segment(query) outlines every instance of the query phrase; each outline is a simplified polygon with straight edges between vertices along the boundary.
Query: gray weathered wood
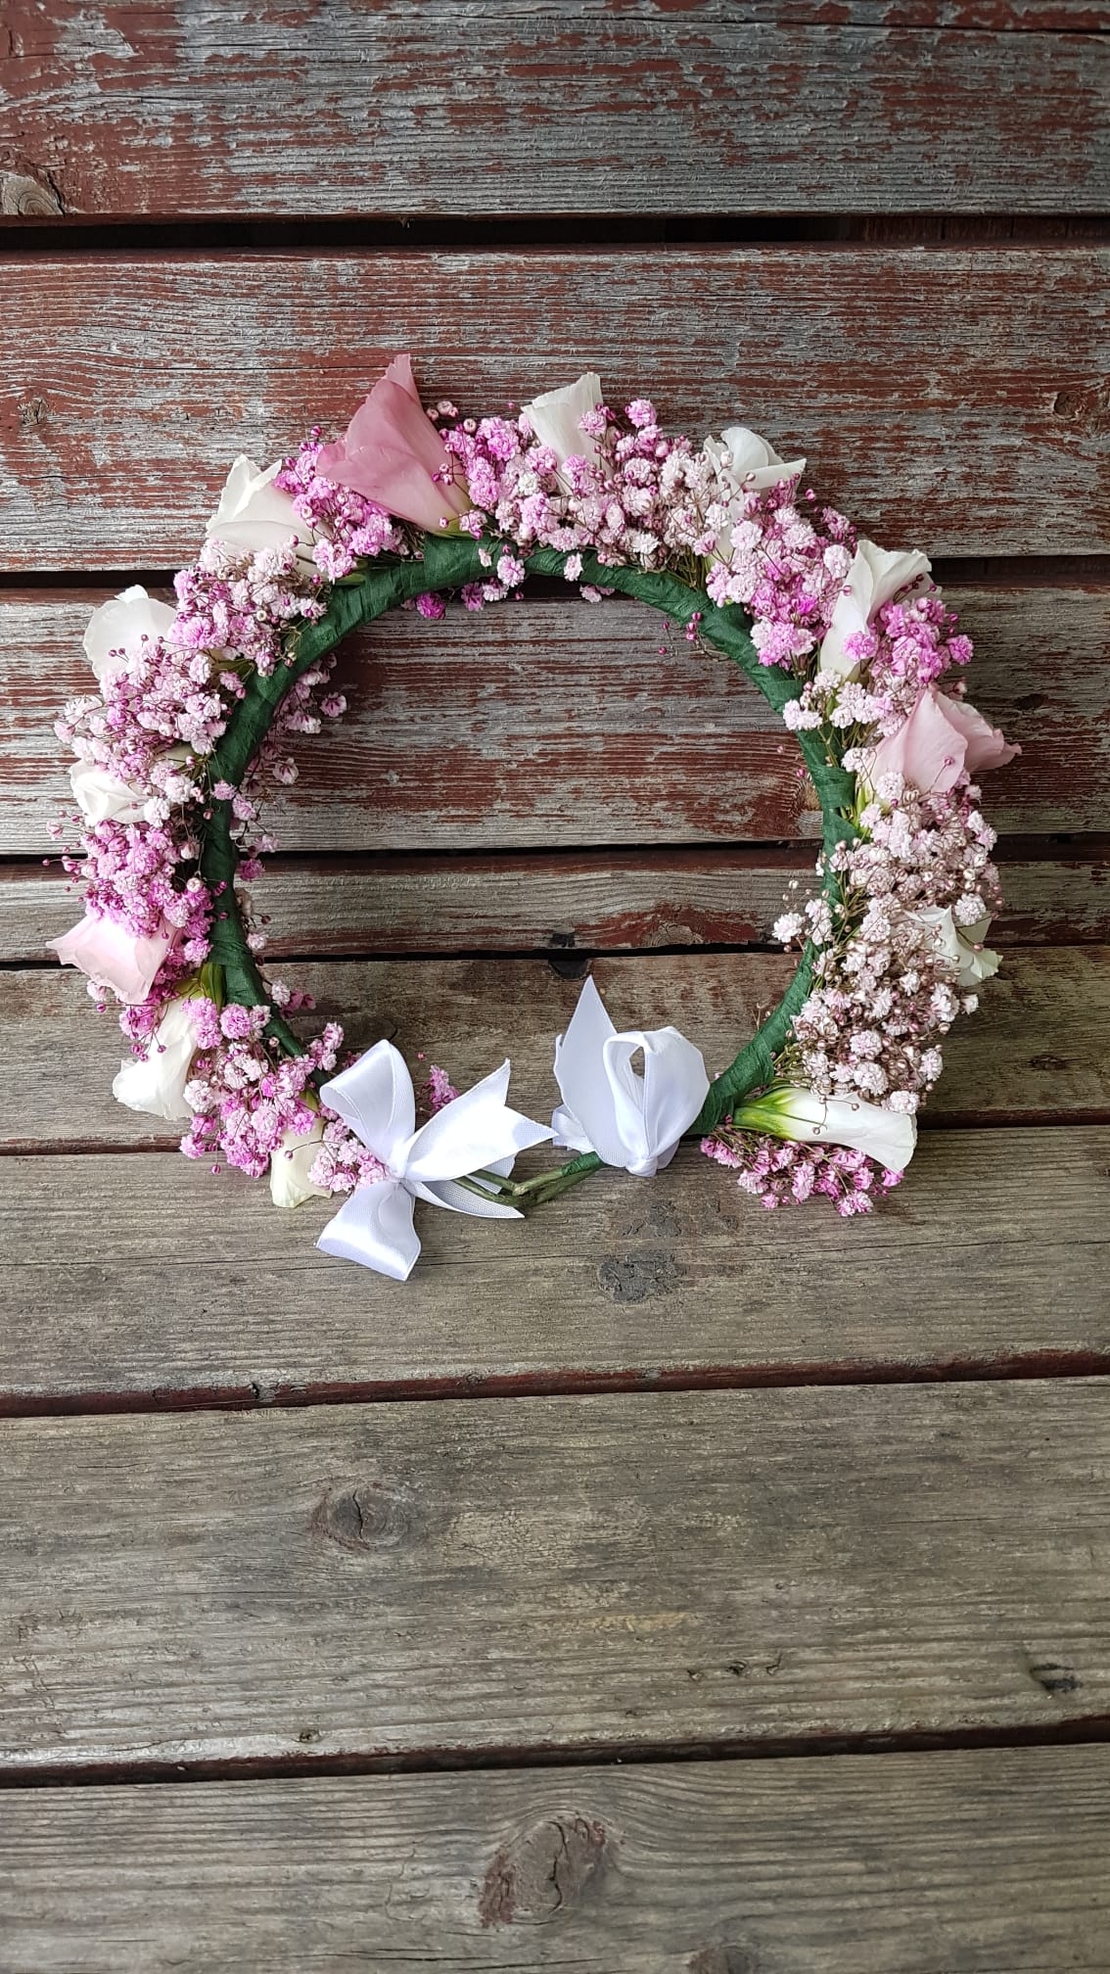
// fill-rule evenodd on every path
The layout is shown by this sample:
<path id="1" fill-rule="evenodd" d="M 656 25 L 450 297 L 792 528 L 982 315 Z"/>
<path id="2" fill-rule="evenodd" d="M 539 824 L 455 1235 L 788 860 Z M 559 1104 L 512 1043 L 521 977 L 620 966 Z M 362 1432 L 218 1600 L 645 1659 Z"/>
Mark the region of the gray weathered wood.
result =
<path id="1" fill-rule="evenodd" d="M 265 926 L 271 956 L 539 951 L 564 959 L 578 951 L 767 944 L 791 879 L 812 883 L 814 854 L 811 845 L 504 853 L 269 858 L 250 894 L 255 915 Z M 1015 861 L 1004 844 L 1004 912 L 992 925 L 990 939 L 998 945 L 1110 941 L 1110 889 L 1105 852 Z M 0 865 L 0 958 L 10 962 L 53 960 L 46 942 L 78 916 L 81 896 L 55 863 Z"/>
<path id="2" fill-rule="evenodd" d="M 341 652 L 337 677 L 351 704 L 346 718 L 297 750 L 299 781 L 267 805 L 267 819 L 285 851 L 446 850 L 767 841 L 816 834 L 820 816 L 807 802 L 796 745 L 760 696 L 719 653 L 694 651 L 655 614 L 636 605 L 592 606 L 570 599 L 529 598 L 474 617 L 458 606 L 442 625 L 397 612 Z M 1110 829 L 1110 671 L 1110 589 L 1103 587 L 955 588 L 948 592 L 978 650 L 969 674 L 970 698 L 1025 750 L 1004 772 L 984 777 L 985 807 L 998 828 L 1018 833 Z M 63 700 L 91 688 L 80 643 L 91 606 L 104 593 L 12 592 L 0 604 L 0 851 L 26 855 L 53 848 L 46 826 L 71 801 L 65 752 L 53 728 Z"/>
<path id="3" fill-rule="evenodd" d="M 572 378 L 591 361 L 614 399 L 649 391 L 667 423 L 698 435 L 739 419 L 808 456 L 813 482 L 888 546 L 913 538 L 937 554 L 1101 552 L 1106 544 L 1105 465 L 1110 443 L 1100 380 L 1109 366 L 1104 251 L 1079 245 L 1059 248 L 787 248 L 392 254 L 11 257 L 5 264 L 5 475 L 0 513 L 7 565 L 25 570 L 169 568 L 192 556 L 231 457 L 244 450 L 266 460 L 295 444 L 311 423 L 344 424 L 392 350 L 412 348 L 425 394 L 487 413 Z M 560 141 L 576 153 L 560 104 Z"/>
<path id="4" fill-rule="evenodd" d="M 424 1051 L 463 1088 L 509 1054 L 515 1063 L 514 1099 L 531 1113 L 546 1116 L 558 1096 L 551 1074 L 553 1039 L 568 1023 L 583 984 L 580 976 L 564 977 L 539 958 L 515 960 L 295 962 L 282 973 L 315 997 L 316 1010 L 295 1022 L 307 1036 L 333 1018 L 343 1025 L 349 1046 L 361 1050 L 387 1034 L 406 1052 L 416 1074 Z M 945 1043 L 946 1069 L 925 1115 L 933 1119 L 1032 1123 L 1042 1120 L 1100 1121 L 1110 1116 L 1110 949 L 1088 946 L 1010 951 L 1001 974 L 985 986 L 978 1014 L 958 1022 Z M 97 1017 L 83 978 L 72 970 L 20 972 L 0 971 L 0 1031 L 6 1036 L 8 1059 L 0 1150 L 140 1148 L 177 1142 L 181 1128 L 127 1109 L 114 1102 L 109 1087 L 126 1048 L 112 1014 Z M 655 1027 L 672 1020 L 702 1048 L 711 1074 L 723 1069 L 788 985 L 797 956 L 704 954 L 600 959 L 591 968 L 619 1027 Z"/>
<path id="5" fill-rule="evenodd" d="M 404 1288 L 315 1250 L 327 1202 L 279 1213 L 266 1188 L 163 1153 L 0 1159 L 0 1408 L 19 1411 L 42 1406 L 297 1401 L 333 1396 L 565 1388 L 579 1385 L 928 1376 L 1101 1368 L 1110 1363 L 1110 1131 L 1076 1126 L 927 1133 L 904 1186 L 868 1221 L 841 1221 L 825 1203 L 768 1215 L 690 1148 L 654 1183 L 606 1173 L 524 1223 L 491 1225 L 418 1207 L 422 1257 Z"/>
<path id="6" fill-rule="evenodd" d="M 934 31 L 935 11 L 916 9 L 916 25 L 879 29 L 828 22 L 817 8 L 762 7 L 739 20 L 718 7 L 656 13 L 551 5 L 541 13 L 498 6 L 344 9 L 313 1 L 295 18 L 236 7 L 52 4 L 48 10 L 16 0 L 8 14 L 5 212 L 123 215 L 350 213 L 378 215 L 608 213 L 903 211 L 1095 211 L 1107 204 L 1108 177 L 1100 133 L 1101 48 L 1093 37 Z M 22 183 L 38 188 L 37 202 L 14 195 Z M 1070 10 L 1048 9 L 1053 26 Z"/>
<path id="7" fill-rule="evenodd" d="M 4 1696 L 1 1765 L 12 1778 L 68 1766 L 406 1754 L 428 1760 L 508 1748 L 554 1751 L 775 1744 L 794 1738 L 1039 1728 L 1105 1713 L 1110 1703 L 1110 1387 L 1104 1379 L 497 1401 L 7 1422 L 0 1444 L 6 1524 L 0 1538 L 0 1675 Z"/>
<path id="8" fill-rule="evenodd" d="M 304 1974 L 307 1968 L 434 1966 L 438 1974 L 553 1968 L 596 1974 L 866 1974 L 1059 1974 L 1062 1967 L 1102 1974 L 1110 1894 L 1110 1755 L 1104 1747 L 619 1768 L 44 1790 L 6 1793 L 0 1846 L 7 1889 L 6 1956 L 20 1974 L 140 1974 L 181 1966 L 213 1973 L 264 1964 L 268 1974 Z"/>

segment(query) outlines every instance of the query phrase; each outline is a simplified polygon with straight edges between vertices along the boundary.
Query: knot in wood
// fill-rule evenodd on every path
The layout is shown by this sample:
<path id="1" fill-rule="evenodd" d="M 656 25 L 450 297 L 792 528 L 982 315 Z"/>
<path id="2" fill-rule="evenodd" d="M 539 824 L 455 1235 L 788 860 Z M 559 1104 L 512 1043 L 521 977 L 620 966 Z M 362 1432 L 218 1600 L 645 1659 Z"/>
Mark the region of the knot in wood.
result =
<path id="1" fill-rule="evenodd" d="M 405 1489 L 377 1480 L 335 1481 L 327 1488 L 312 1517 L 312 1530 L 348 1550 L 358 1552 L 398 1546 L 411 1539 L 416 1527 L 414 1504 Z"/>
<path id="2" fill-rule="evenodd" d="M 610 1256 L 600 1263 L 597 1271 L 599 1286 L 614 1301 L 620 1303 L 639 1303 L 674 1293 L 684 1272 L 671 1253 L 663 1249 L 640 1249 L 618 1256 Z"/>
<path id="3" fill-rule="evenodd" d="M 56 217 L 64 213 L 63 203 L 48 174 L 34 175 L 27 171 L 7 170 L 0 173 L 0 211 L 4 216 L 35 217 Z"/>
<path id="4" fill-rule="evenodd" d="M 477 1909 L 483 1927 L 521 1923 L 546 1924 L 579 1901 L 588 1887 L 596 1883 L 614 1842 L 603 1823 L 574 1813 L 541 1821 L 498 1850 L 486 1873 Z"/>
<path id="5" fill-rule="evenodd" d="M 698 1949 L 686 1963 L 688 1974 L 757 1974 L 757 1963 L 753 1955 L 746 1949 L 723 1944 L 715 1944 Z"/>

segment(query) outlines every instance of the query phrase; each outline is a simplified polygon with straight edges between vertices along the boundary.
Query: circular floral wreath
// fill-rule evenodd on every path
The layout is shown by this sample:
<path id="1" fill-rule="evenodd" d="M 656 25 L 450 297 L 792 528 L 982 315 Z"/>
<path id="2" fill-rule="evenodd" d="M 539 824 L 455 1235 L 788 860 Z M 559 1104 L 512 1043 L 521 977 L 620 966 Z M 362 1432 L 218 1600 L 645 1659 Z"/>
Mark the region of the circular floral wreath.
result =
<path id="1" fill-rule="evenodd" d="M 999 962 L 982 944 L 1000 893 L 974 776 L 1018 752 L 965 701 L 961 675 L 972 649 L 931 580 L 925 554 L 881 550 L 802 485 L 805 460 L 783 461 L 757 434 L 738 426 L 699 446 L 664 435 L 646 398 L 610 411 L 596 374 L 535 399 L 515 417 L 461 418 L 451 403 L 422 407 L 408 356 L 396 357 L 336 443 L 308 442 L 264 473 L 244 457 L 233 466 L 197 561 L 177 576 L 175 609 L 133 587 L 94 612 L 84 641 L 99 693 L 69 702 L 56 730 L 78 758 L 69 774 L 84 833 L 62 861 L 86 886 L 85 918 L 54 944 L 61 959 L 87 973 L 94 996 L 115 995 L 133 1051 L 112 1088 L 130 1108 L 187 1123 L 181 1150 L 269 1178 L 276 1204 L 347 1194 L 319 1244 L 404 1280 L 418 1255 L 413 1200 L 503 1218 L 554 1198 L 604 1163 L 651 1177 L 689 1134 L 768 1208 L 823 1195 L 848 1216 L 898 1181 L 915 1147 L 915 1112 L 942 1069 L 939 1039 Z M 273 841 L 258 828 L 259 795 L 297 778 L 290 743 L 346 710 L 329 683 L 336 645 L 352 630 L 399 606 L 438 620 L 451 593 L 470 611 L 517 594 L 528 575 L 563 576 L 593 602 L 618 591 L 650 605 L 739 666 L 796 736 L 823 818 L 817 894 L 778 919 L 773 936 L 800 956 L 785 996 L 724 1073 L 710 1083 L 699 1050 L 672 1027 L 616 1032 L 591 981 L 554 1053 L 561 1103 L 546 1127 L 507 1107 L 508 1062 L 461 1098 L 435 1067 L 418 1101 L 401 1055 L 386 1041 L 350 1063 L 335 1023 L 304 1045 L 287 1018 L 312 1002 L 259 970 L 262 945 L 236 881 L 251 882 Z M 514 1180 L 516 1152 L 549 1139 L 574 1154 L 553 1170 Z"/>

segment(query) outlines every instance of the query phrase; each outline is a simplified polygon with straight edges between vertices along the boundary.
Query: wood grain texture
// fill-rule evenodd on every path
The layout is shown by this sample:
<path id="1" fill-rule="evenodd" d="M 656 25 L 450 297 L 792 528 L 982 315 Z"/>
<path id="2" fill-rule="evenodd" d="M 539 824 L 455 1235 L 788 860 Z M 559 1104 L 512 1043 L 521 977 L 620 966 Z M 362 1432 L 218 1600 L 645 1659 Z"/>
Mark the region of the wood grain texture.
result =
<path id="1" fill-rule="evenodd" d="M 936 554 L 1100 553 L 1107 542 L 1105 376 L 1110 367 L 1104 250 L 1074 248 L 760 248 L 503 253 L 13 256 L 4 263 L 5 380 L 0 400 L 0 444 L 6 469 L 0 518 L 9 569 L 174 568 L 193 553 L 231 457 L 244 450 L 266 460 L 296 444 L 313 421 L 343 426 L 393 350 L 412 348 L 425 392 L 488 413 L 574 376 L 591 361 L 615 401 L 648 389 L 668 425 L 697 435 L 740 418 L 786 447 L 807 451 L 813 479 L 879 541 L 921 540 Z"/>
<path id="2" fill-rule="evenodd" d="M 509 1054 L 515 1064 L 514 1099 L 527 1113 L 546 1117 L 558 1096 L 551 1074 L 553 1037 L 566 1028 L 582 988 L 581 976 L 563 977 L 540 957 L 509 960 L 299 962 L 289 978 L 314 996 L 316 1010 L 293 1024 L 308 1037 L 330 1019 L 342 1023 L 349 1047 L 361 1051 L 386 1034 L 406 1053 L 417 1076 L 420 1052 L 428 1052 L 462 1089 Z M 985 985 L 977 1016 L 957 1023 L 944 1046 L 946 1069 L 926 1112 L 926 1121 L 1013 1123 L 1110 1120 L 1110 948 L 1092 947 L 1012 950 L 1000 975 Z M 0 1151 L 145 1148 L 177 1143 L 181 1127 L 128 1110 L 113 1100 L 110 1085 L 125 1048 L 112 1015 L 97 1017 L 83 978 L 71 970 L 25 972 L 0 970 L 0 1025 L 9 1053 Z M 598 959 L 590 968 L 618 1027 L 655 1027 L 671 1019 L 701 1047 L 711 1074 L 723 1069 L 786 989 L 797 959 L 784 955 L 705 954 Z"/>
<path id="3" fill-rule="evenodd" d="M 6 1793 L 0 1850 L 8 1889 L 7 1956 L 23 1974 L 140 1974 L 175 1966 L 213 1973 L 262 1964 L 273 1974 L 353 1964 L 463 1971 L 577 1969 L 582 1974 L 918 1974 L 1015 1974 L 1104 1969 L 1110 1859 L 1110 1758 L 1105 1747 L 1031 1750 L 573 1770 L 15 1791 Z"/>
<path id="4" fill-rule="evenodd" d="M 753 1383 L 1073 1371 L 1110 1365 L 1110 1131 L 1072 1127 L 928 1132 L 919 1147 L 909 1183 L 868 1221 L 843 1222 L 824 1204 L 768 1215 L 689 1149 L 652 1185 L 607 1173 L 523 1223 L 492 1226 L 428 1209 L 417 1215 L 424 1253 L 405 1289 L 321 1254 L 313 1244 L 330 1211 L 325 1201 L 281 1214 L 266 1189 L 162 1153 L 0 1159 L 0 1410 L 300 1401 L 332 1398 L 611 1387 L 649 1383 Z"/>
<path id="5" fill-rule="evenodd" d="M 445 1761 L 462 1750 L 627 1750 L 978 1727 L 1025 1729 L 1098 1716 L 1110 1708 L 1110 1436 L 1106 1380 L 572 1398 L 7 1422 L 0 1444 L 5 1515 L 0 1576 L 0 1680 L 5 1698 L 0 1765 L 13 1779 L 59 1765 L 398 1755 Z"/>
<path id="6" fill-rule="evenodd" d="M 456 214 L 832 212 L 844 207 L 846 176 L 855 210 L 1096 211 L 1110 203 L 1103 125 L 1103 51 L 1094 37 L 797 24 L 779 7 L 752 21 L 694 7 L 675 13 L 551 6 L 536 14 L 497 7 L 340 9 L 317 0 L 297 7 L 129 3 L 90 8 L 81 0 L 41 7 L 19 0 L 9 10 L 4 83 L 8 174 L 48 188 L 58 213 L 109 216 L 205 214 Z"/>
<path id="7" fill-rule="evenodd" d="M 719 654 L 694 649 L 642 606 L 527 597 L 474 616 L 458 605 L 436 626 L 403 611 L 341 648 L 336 676 L 351 705 L 346 718 L 297 750 L 299 779 L 267 803 L 266 818 L 286 852 L 446 851 L 760 841 L 815 835 L 820 827 L 795 743 L 758 692 Z M 947 593 L 978 648 L 969 675 L 972 701 L 1024 749 L 1003 773 L 984 777 L 985 808 L 996 828 L 1031 834 L 1110 829 L 1110 589 L 952 587 Z M 52 727 L 64 699 L 90 689 L 81 643 L 90 608 L 106 592 L 12 592 L 0 601 L 0 851 L 28 856 L 55 849 L 47 827 L 70 800 L 65 753 Z"/>
<path id="8" fill-rule="evenodd" d="M 282 857 L 268 860 L 263 877 L 250 888 L 253 910 L 266 929 L 270 959 L 303 956 L 535 951 L 571 961 L 580 951 L 767 944 L 790 880 L 813 881 L 813 850 L 797 845 L 751 847 L 436 856 Z M 1002 862 L 1005 910 L 991 927 L 991 941 L 1001 947 L 1045 943 L 1110 943 L 1110 862 L 1097 848 L 1091 855 Z M 73 882 L 58 869 L 16 864 L 0 867 L 0 961 L 54 961 L 46 943 L 75 919 L 82 903 Z"/>

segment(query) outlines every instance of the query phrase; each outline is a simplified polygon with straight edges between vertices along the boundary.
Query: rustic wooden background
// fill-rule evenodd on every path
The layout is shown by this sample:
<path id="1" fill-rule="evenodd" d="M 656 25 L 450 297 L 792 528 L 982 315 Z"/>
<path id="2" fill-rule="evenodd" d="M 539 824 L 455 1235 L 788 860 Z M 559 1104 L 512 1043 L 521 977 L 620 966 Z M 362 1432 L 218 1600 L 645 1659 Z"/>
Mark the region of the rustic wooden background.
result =
<path id="1" fill-rule="evenodd" d="M 0 997 L 4 1058 L 0 1184 L 0 1966 L 5 1974 L 266 1968 L 588 1969 L 590 1974 L 1004 1974 L 1108 1967 L 1110 1728 L 1110 822 L 1106 12 L 1081 0 L 451 1 L 13 1 L 0 27 Z M 762 1213 L 690 1153 L 651 1186 L 613 1174 L 518 1229 L 426 1216 L 422 1264 L 405 1290 L 317 1254 L 324 1208 L 278 1217 L 262 1189 L 181 1162 L 165 1129 L 112 1103 L 119 1039 L 44 946 L 75 914 L 46 829 L 65 790 L 51 718 L 86 681 L 79 640 L 90 606 L 134 578 L 161 588 L 194 548 L 231 455 L 287 450 L 314 419 L 341 423 L 391 351 L 410 348 L 426 388 L 485 410 L 598 367 L 614 396 L 650 389 L 669 423 L 699 432 L 739 417 L 809 457 L 815 480 L 885 543 L 928 545 L 978 644 L 973 697 L 1025 750 L 989 793 L 1003 839 L 1006 968 L 953 1045 L 909 1183 L 872 1222 Z M 546 1052 L 592 966 L 618 1018 L 678 1021 L 720 1066 L 785 978 L 768 936 L 786 884 L 813 864 L 813 824 L 790 743 L 739 678 L 628 604 L 594 607 L 539 591 L 523 604 L 430 629 L 398 616 L 341 657 L 353 712 L 273 813 L 284 846 L 256 891 L 275 953 L 362 1044 L 385 1032 L 468 1080 L 511 1051 L 524 1108 L 551 1103 Z"/>

